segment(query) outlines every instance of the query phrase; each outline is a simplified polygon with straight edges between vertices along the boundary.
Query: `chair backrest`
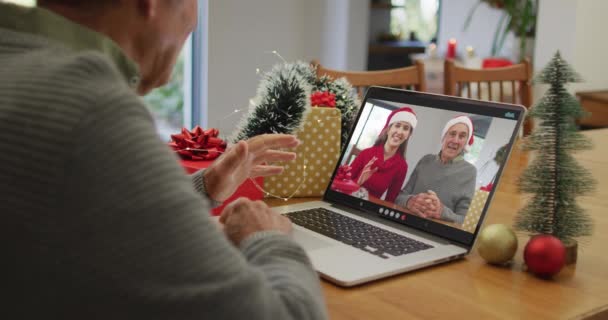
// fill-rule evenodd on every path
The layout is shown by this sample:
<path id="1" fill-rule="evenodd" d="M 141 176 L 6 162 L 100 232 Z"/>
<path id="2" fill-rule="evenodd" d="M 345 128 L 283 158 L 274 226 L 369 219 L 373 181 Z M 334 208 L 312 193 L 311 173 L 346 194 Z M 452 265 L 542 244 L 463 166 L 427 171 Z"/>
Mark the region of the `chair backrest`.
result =
<path id="1" fill-rule="evenodd" d="M 376 71 L 342 71 L 325 68 L 318 61 L 313 60 L 311 64 L 316 68 L 317 78 L 326 75 L 333 79 L 344 77 L 355 89 L 360 97 L 364 97 L 363 96 L 367 87 L 376 85 L 381 86 L 405 89 L 412 89 L 418 91 L 426 91 L 426 86 L 424 72 L 424 64 L 420 61 L 416 61 L 415 66 L 401 68 Z"/>
<path id="2" fill-rule="evenodd" d="M 362 149 L 357 148 L 356 144 L 355 146 L 354 144 L 348 156 L 346 157 L 347 161 L 346 163 L 351 163 L 351 157 L 354 161 L 354 157 L 355 158 L 360 154 L 361 150 Z"/>
<path id="3" fill-rule="evenodd" d="M 532 71 L 531 65 L 527 59 L 518 64 L 506 67 L 486 69 L 470 69 L 462 67 L 456 65 L 453 60 L 446 59 L 444 71 L 444 92 L 446 95 L 461 96 L 469 98 L 521 104 L 529 109 L 532 103 L 532 93 L 531 89 Z M 532 124 L 529 120 L 524 123 L 524 135 L 530 134 L 532 128 Z"/>

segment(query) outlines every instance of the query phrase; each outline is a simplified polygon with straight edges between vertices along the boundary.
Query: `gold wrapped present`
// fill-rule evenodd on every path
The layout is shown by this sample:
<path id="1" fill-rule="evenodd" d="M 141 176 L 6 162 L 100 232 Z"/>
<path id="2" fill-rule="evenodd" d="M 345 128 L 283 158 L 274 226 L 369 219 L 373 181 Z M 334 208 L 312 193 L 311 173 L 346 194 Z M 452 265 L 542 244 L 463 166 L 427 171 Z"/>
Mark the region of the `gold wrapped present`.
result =
<path id="1" fill-rule="evenodd" d="M 476 190 L 462 225 L 462 229 L 471 233 L 475 232 L 476 227 L 480 218 L 480 217 L 489 195 L 489 191 L 480 190 Z"/>
<path id="2" fill-rule="evenodd" d="M 322 196 L 326 189 L 340 154 L 341 124 L 341 112 L 338 108 L 313 107 L 307 116 L 301 129 L 295 134 L 302 143 L 294 150 L 297 154 L 297 160 L 284 164 L 285 171 L 280 175 L 265 178 L 264 189 L 272 195 L 283 197 L 313 197 Z"/>

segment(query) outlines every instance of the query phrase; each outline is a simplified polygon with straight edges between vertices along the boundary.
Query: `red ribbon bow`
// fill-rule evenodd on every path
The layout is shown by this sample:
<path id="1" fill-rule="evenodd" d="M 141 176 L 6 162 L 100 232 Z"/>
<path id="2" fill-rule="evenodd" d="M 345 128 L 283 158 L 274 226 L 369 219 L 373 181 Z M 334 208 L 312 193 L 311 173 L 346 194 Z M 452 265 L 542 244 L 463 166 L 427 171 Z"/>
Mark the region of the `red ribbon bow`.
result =
<path id="1" fill-rule="evenodd" d="M 218 137 L 219 133 L 218 129 L 213 128 L 205 130 L 198 126 L 197 126 L 191 131 L 183 127 L 180 134 L 174 134 L 170 136 L 172 140 L 169 144 L 182 158 L 194 160 L 211 160 L 215 159 L 226 150 L 227 143 Z"/>
<path id="2" fill-rule="evenodd" d="M 335 94 L 328 91 L 317 91 L 311 94 L 311 105 L 313 106 L 326 107 L 335 107 L 336 105 L 336 98 L 335 100 L 336 95 Z"/>
<path id="3" fill-rule="evenodd" d="M 485 186 L 481 186 L 480 189 L 482 191 L 491 192 L 493 188 L 493 183 L 491 182 L 489 183 Z"/>

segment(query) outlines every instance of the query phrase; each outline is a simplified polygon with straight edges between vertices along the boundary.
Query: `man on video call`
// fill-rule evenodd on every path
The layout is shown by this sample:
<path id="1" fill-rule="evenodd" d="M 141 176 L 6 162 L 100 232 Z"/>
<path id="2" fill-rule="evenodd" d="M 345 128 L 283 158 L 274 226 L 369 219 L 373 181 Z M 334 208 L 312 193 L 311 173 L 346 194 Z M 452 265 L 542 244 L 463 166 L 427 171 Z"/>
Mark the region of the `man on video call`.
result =
<path id="1" fill-rule="evenodd" d="M 0 232 L 4 296 L 2 300 L 3 314 L 12 314 L 15 319 L 42 318 L 85 319 L 323 319 L 327 317 L 318 278 L 304 251 L 289 238 L 291 222 L 271 210 L 263 203 L 240 199 L 225 208 L 218 224 L 208 216 L 212 204 L 227 199 L 246 178 L 280 173 L 283 168 L 261 165 L 266 161 L 292 160 L 296 155 L 274 149 L 296 146 L 300 141 L 290 135 L 263 135 L 234 145 L 206 171 L 187 176 L 168 147 L 157 137 L 152 117 L 138 96 L 166 83 L 183 44 L 197 23 L 197 0 L 38 0 L 38 8 L 26 8 L 0 2 L 0 185 L 2 222 Z"/>

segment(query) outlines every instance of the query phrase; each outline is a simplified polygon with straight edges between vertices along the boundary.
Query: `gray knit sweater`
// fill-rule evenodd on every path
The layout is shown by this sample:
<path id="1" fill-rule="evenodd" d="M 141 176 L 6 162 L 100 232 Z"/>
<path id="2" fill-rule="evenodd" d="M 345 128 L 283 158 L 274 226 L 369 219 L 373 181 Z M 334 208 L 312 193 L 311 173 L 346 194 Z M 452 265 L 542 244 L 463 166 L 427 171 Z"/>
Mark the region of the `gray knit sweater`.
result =
<path id="1" fill-rule="evenodd" d="M 411 196 L 431 190 L 435 192 L 444 206 L 441 215 L 440 219 L 461 224 L 464 220 L 475 191 L 476 172 L 476 168 L 471 164 L 460 157 L 446 164 L 442 164 L 437 154 L 429 154 L 420 159 L 406 185 L 401 191 L 396 199 L 395 203 L 404 207 Z"/>
<path id="2" fill-rule="evenodd" d="M 245 240 L 239 249 L 231 244 L 209 216 L 209 201 L 194 189 L 193 182 L 179 165 L 176 157 L 156 135 L 152 117 L 125 80 L 136 79 L 137 69 L 109 39 L 44 10 L 22 10 L 10 5 L 0 4 L 0 240 L 2 296 L 0 318 L 29 319 L 323 319 L 326 315 L 318 278 L 303 250 L 287 237 L 272 232 L 258 233 Z"/>

